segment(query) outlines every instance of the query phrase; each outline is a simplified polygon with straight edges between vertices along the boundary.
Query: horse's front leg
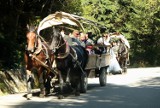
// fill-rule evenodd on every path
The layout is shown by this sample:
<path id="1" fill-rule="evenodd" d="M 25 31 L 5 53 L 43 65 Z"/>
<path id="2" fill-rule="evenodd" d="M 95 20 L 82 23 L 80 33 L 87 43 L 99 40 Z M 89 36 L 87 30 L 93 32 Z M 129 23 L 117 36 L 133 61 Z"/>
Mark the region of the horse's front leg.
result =
<path id="1" fill-rule="evenodd" d="M 75 78 L 72 82 L 72 87 L 74 88 L 73 93 L 74 91 L 75 96 L 80 96 L 80 89 L 81 83 L 80 85 L 81 77 L 80 76 L 82 75 L 75 76 L 78 78 Z"/>
<path id="2" fill-rule="evenodd" d="M 59 84 L 60 90 L 58 95 L 58 99 L 63 99 L 64 98 L 63 93 L 64 82 L 62 76 L 61 71 L 57 70 L 59 74 Z"/>
<path id="3" fill-rule="evenodd" d="M 31 71 L 30 70 L 26 70 L 26 74 L 27 82 L 27 96 L 26 94 L 27 99 L 30 99 L 32 96 L 32 85 L 31 87 L 33 80 L 33 76 L 32 78 Z"/>
<path id="4" fill-rule="evenodd" d="M 124 64 L 124 73 L 128 72 L 127 71 L 127 59 L 125 59 Z"/>
<path id="5" fill-rule="evenodd" d="M 76 84 L 75 92 L 75 96 L 80 96 L 80 82 L 78 82 L 77 86 Z"/>

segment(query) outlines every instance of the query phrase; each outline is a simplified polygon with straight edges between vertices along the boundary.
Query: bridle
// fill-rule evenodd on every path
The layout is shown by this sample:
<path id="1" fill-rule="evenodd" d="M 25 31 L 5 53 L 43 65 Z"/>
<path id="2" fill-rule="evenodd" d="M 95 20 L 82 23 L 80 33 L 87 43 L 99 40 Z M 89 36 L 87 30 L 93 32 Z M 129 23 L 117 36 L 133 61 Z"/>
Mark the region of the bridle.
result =
<path id="1" fill-rule="evenodd" d="M 52 50 L 55 55 L 56 55 L 55 58 L 61 59 L 65 58 L 69 55 L 70 51 L 70 49 L 67 41 L 64 40 L 62 36 L 60 36 L 60 40 L 58 41 L 57 45 L 54 46 Z M 57 52 L 62 46 L 63 46 L 66 45 L 65 49 L 67 50 L 63 53 Z M 64 41 L 62 44 L 63 39 Z"/>
<path id="2" fill-rule="evenodd" d="M 124 55 L 128 54 L 127 53 L 126 49 L 127 51 L 125 44 L 124 43 L 120 43 L 118 53 L 119 56 L 126 54 Z"/>
<path id="3" fill-rule="evenodd" d="M 29 31 L 29 33 L 31 33 L 30 32 L 35 34 L 34 46 L 32 50 L 29 50 L 28 48 L 28 44 L 27 42 L 26 49 L 25 50 L 30 53 L 34 53 L 35 51 L 38 47 L 38 37 L 36 33 L 34 32 L 36 31 Z M 30 34 L 28 34 L 30 35 L 32 34 Z M 30 36 L 30 37 L 31 37 L 32 36 Z M 28 37 L 27 36 L 27 38 L 28 38 Z"/>
<path id="4" fill-rule="evenodd" d="M 59 49 L 67 43 L 65 41 L 62 45 L 61 43 L 62 39 L 63 39 L 61 35 L 60 37 L 60 39 L 57 44 L 57 45 L 54 46 L 52 50 L 54 53 Z M 52 40 L 53 40 L 53 39 L 52 38 Z"/>

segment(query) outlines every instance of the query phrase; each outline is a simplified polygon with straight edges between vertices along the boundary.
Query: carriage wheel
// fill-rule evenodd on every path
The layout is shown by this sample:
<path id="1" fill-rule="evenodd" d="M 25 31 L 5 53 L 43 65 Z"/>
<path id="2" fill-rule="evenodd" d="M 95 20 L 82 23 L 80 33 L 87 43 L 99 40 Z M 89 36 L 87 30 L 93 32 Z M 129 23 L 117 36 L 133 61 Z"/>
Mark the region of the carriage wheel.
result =
<path id="1" fill-rule="evenodd" d="M 82 74 L 81 76 L 80 85 L 80 92 L 82 93 L 86 93 L 87 91 L 88 83 L 88 79 L 86 74 Z"/>
<path id="2" fill-rule="evenodd" d="M 99 81 L 101 86 L 105 86 L 107 81 L 107 79 L 106 74 L 107 76 L 106 72 L 106 68 L 104 67 L 103 66 L 100 70 L 99 77 Z"/>

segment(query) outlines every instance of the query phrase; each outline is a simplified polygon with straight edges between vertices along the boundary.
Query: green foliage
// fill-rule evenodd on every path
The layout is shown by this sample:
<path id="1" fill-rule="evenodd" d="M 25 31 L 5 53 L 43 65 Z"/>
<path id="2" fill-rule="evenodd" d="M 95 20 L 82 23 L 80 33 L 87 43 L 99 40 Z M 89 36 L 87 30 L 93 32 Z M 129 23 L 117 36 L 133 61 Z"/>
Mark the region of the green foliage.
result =
<path id="1" fill-rule="evenodd" d="M 0 68 L 12 68 L 20 66 L 22 64 L 26 38 L 26 26 L 29 22 L 37 26 L 41 20 L 49 14 L 53 13 L 56 11 L 63 11 L 74 14 L 81 15 L 90 20 L 96 21 L 107 28 L 106 32 L 111 32 L 118 31 L 122 33 L 129 39 L 131 46 L 131 59 L 133 63 L 143 62 L 149 65 L 160 65 L 160 5 L 160 0 L 142 0 L 144 1 L 136 0 L 46 0 L 15 0 L 0 0 L 0 11 L 1 15 L 0 24 L 0 47 L 1 51 L 0 58 Z M 89 31 L 95 31 L 100 32 L 98 26 L 90 26 L 86 29 Z"/>
<path id="2" fill-rule="evenodd" d="M 55 12 L 56 11 L 65 11 L 71 13 L 81 14 L 81 3 L 79 0 L 78 2 L 75 0 L 44 0 L 17 0 L 5 0 L 0 1 L 0 11 L 1 15 L 0 24 L 0 48 L 2 51 L 0 54 L 0 69 L 3 68 L 16 68 L 20 66 L 23 62 L 23 56 L 25 45 L 26 40 L 25 34 L 26 36 L 26 26 L 27 24 L 31 24 L 38 25 L 42 18 L 46 17 L 47 15 Z"/>
<path id="3" fill-rule="evenodd" d="M 84 1 L 82 0 L 83 10 L 83 16 L 90 19 L 98 22 L 105 25 L 107 27 L 107 31 L 110 32 L 118 31 L 122 33 L 129 39 L 131 46 L 131 59 L 133 63 L 140 63 L 144 61 L 143 63 L 147 65 L 159 65 L 160 63 L 159 59 L 160 57 L 159 51 L 160 47 L 159 43 L 160 33 L 160 9 L 159 4 L 160 6 L 160 1 L 158 0 L 145 0 L 141 1 L 137 0 L 102 0 L 86 0 Z"/>

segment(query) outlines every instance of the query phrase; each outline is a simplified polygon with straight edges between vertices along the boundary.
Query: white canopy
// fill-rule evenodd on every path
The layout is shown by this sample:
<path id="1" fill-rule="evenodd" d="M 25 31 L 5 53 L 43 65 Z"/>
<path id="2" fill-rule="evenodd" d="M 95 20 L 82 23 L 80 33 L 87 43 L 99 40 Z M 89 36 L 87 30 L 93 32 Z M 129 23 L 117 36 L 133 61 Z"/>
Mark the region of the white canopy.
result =
<path id="1" fill-rule="evenodd" d="M 63 12 L 56 12 L 55 14 L 51 14 L 44 18 L 40 23 L 37 30 L 37 34 L 39 35 L 41 30 L 51 27 L 56 25 L 67 24 L 80 27 L 83 31 L 84 29 L 80 22 L 70 14 Z"/>

